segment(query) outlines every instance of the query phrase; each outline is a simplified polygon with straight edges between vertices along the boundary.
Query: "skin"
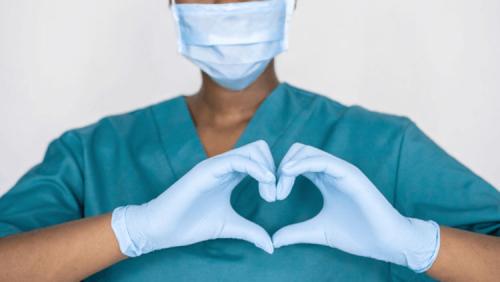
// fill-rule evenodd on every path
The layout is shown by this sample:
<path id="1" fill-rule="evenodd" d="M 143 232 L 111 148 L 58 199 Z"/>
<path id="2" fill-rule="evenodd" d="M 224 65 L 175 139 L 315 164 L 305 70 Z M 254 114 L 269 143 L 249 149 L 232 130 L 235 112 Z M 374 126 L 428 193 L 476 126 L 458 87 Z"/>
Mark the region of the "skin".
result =
<path id="1" fill-rule="evenodd" d="M 266 69 L 256 82 L 252 84 L 249 88 L 237 93 L 223 88 L 214 83 L 206 74 L 202 74 L 202 87 L 196 95 L 186 97 L 189 109 L 196 126 L 198 134 L 208 156 L 213 156 L 227 151 L 233 148 L 237 140 L 244 130 L 257 109 L 264 100 L 279 83 L 274 67 L 274 61 Z"/>
<path id="2" fill-rule="evenodd" d="M 126 258 L 120 251 L 111 226 L 111 214 L 105 214 L 97 217 L 87 218 L 0 239 L 0 281 L 79 281 Z M 213 156 L 232 149 L 238 138 L 261 103 L 279 83 L 275 71 L 273 62 L 258 80 L 245 90 L 236 93 L 220 87 L 204 74 L 202 87 L 197 94 L 186 98 L 199 135 L 208 156 Z M 441 281 L 498 281 L 500 274 L 500 238 L 455 229 L 441 226 L 441 247 L 436 261 L 427 274 Z M 213 1 L 178 0 L 177 3 L 199 2 L 210 3 L 237 2 L 235 1 Z"/>

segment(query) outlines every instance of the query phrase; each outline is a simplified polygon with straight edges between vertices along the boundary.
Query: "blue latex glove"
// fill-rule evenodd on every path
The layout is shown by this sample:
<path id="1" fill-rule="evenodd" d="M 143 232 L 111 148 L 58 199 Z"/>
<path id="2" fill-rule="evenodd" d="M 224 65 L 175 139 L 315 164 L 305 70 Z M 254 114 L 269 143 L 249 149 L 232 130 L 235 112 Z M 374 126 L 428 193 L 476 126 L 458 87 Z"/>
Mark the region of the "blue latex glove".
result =
<path id="1" fill-rule="evenodd" d="M 275 172 L 274 162 L 268 146 L 264 141 L 258 141 L 253 143 L 201 162 L 159 196 L 149 202 L 142 205 L 132 205 L 118 208 L 113 211 L 112 218 L 112 227 L 123 254 L 132 257 L 165 248 L 188 245 L 207 240 L 221 238 L 230 238 L 246 240 L 269 253 L 273 253 L 273 246 L 269 235 L 263 228 L 237 214 L 233 209 L 230 203 L 231 192 L 244 177 L 248 175 L 259 181 L 259 192 L 266 201 L 274 201 L 276 197 Z"/>
<path id="2" fill-rule="evenodd" d="M 317 244 L 333 247 L 352 254 L 372 258 L 405 266 L 410 268 L 416 272 L 424 272 L 430 268 L 437 256 L 440 240 L 440 232 L 439 227 L 435 222 L 406 217 L 402 216 L 386 199 L 365 175 L 354 165 L 313 147 L 295 143 L 291 148 L 283 160 L 278 170 L 280 177 L 277 187 L 277 200 L 283 200 L 290 194 L 296 176 L 303 175 L 315 184 L 319 189 L 324 199 L 324 205 L 320 213 L 308 221 L 284 227 L 276 232 L 273 237 L 274 248 L 278 248 L 287 245 L 301 243 Z"/>

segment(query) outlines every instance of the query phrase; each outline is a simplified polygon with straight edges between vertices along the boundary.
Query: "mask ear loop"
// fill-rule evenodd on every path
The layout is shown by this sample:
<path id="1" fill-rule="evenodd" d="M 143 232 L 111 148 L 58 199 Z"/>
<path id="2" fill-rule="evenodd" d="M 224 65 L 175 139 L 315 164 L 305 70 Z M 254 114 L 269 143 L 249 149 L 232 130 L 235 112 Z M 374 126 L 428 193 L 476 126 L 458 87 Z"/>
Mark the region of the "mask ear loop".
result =
<path id="1" fill-rule="evenodd" d="M 296 9 L 297 5 L 297 0 L 283 0 L 285 1 L 286 9 L 286 17 L 284 25 L 284 33 L 283 48 L 288 51 L 289 45 L 289 40 L 290 24 L 292 16 L 294 13 Z"/>
<path id="2" fill-rule="evenodd" d="M 170 4 L 170 9 L 172 13 L 174 19 L 176 32 L 177 32 L 177 38 L 178 52 L 183 53 L 184 48 L 183 39 L 182 37 L 180 23 L 177 9 L 177 5 L 176 0 L 171 0 Z"/>
<path id="3" fill-rule="evenodd" d="M 295 0 L 284 0 L 287 1 L 287 15 L 290 16 L 294 13 L 297 8 L 297 2 L 299 1 Z"/>
<path id="4" fill-rule="evenodd" d="M 176 22 L 180 21 L 179 20 L 177 9 L 177 5 L 176 0 L 171 0 L 171 4 L 170 9 L 171 10 L 173 15 Z"/>

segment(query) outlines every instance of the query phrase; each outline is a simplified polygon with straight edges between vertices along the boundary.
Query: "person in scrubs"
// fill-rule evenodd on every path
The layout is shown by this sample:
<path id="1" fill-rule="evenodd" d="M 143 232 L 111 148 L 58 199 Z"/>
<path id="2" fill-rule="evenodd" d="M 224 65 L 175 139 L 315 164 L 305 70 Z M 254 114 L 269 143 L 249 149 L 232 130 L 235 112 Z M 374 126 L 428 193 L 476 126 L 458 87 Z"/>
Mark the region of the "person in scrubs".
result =
<path id="1" fill-rule="evenodd" d="M 67 131 L 51 143 L 42 162 L 31 169 L 0 200 L 0 281 L 359 281 L 422 281 L 445 280 L 468 281 L 498 281 L 500 274 L 500 196 L 497 190 L 447 153 L 428 137 L 409 118 L 374 112 L 359 106 L 349 106 L 278 80 L 273 59 L 287 48 L 287 32 L 296 2 L 291 0 L 239 1 L 179 0 L 171 5 L 179 36 L 179 51 L 202 70 L 202 86 L 195 95 L 178 97 L 128 113 L 106 117 L 91 125 Z"/>

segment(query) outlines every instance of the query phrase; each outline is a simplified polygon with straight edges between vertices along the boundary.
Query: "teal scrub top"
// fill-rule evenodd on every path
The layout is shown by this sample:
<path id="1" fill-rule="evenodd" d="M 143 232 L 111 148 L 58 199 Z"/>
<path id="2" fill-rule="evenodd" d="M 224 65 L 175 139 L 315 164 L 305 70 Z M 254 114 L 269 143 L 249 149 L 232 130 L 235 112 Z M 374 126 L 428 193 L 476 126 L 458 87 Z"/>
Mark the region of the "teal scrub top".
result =
<path id="1" fill-rule="evenodd" d="M 500 236 L 500 192 L 449 155 L 428 137 L 409 118 L 373 112 L 358 106 L 346 106 L 322 96 L 282 83 L 262 103 L 235 146 L 235 148 L 263 138 L 270 146 L 277 165 L 292 144 L 298 142 L 314 146 L 351 162 L 363 171 L 400 213 L 406 216 L 434 220 L 440 224 L 486 234 Z M 110 212 L 117 206 L 146 203 L 164 191 L 195 165 L 207 157 L 198 135 L 184 97 L 180 96 L 130 113 L 107 117 L 90 126 L 68 131 L 50 144 L 43 161 L 25 174 L 11 190 L 0 199 L 0 237 L 74 220 Z M 302 244 L 279 248 L 272 256 L 242 240 L 218 239 L 183 247 L 170 248 L 120 262 L 88 278 L 88 281 L 379 281 L 432 281 L 426 274 L 416 274 L 406 268 L 381 261 L 352 255 L 329 247 Z M 322 195 L 309 181 L 302 177 L 297 181 L 290 197 L 284 201 L 269 204 L 259 197 L 256 181 L 247 178 L 233 191 L 231 202 L 237 212 L 262 226 L 271 234 L 281 227 L 313 217 L 322 207 Z"/>

